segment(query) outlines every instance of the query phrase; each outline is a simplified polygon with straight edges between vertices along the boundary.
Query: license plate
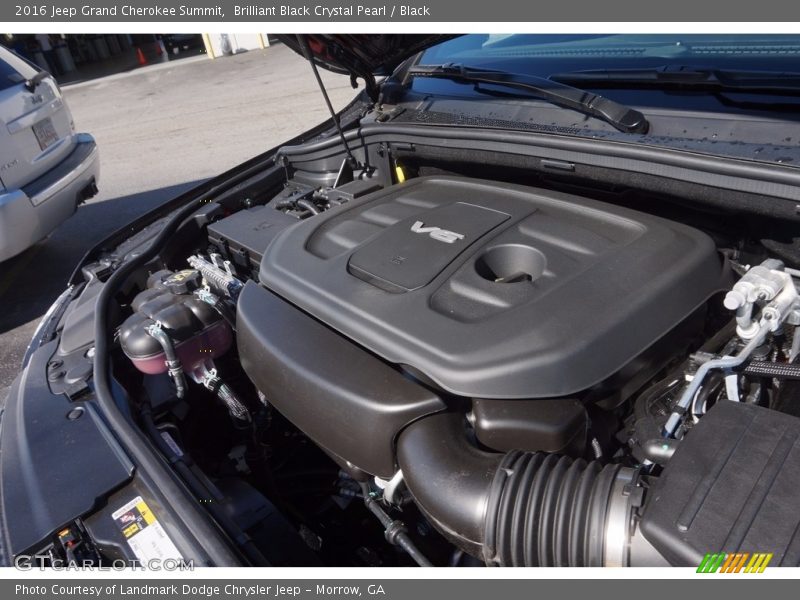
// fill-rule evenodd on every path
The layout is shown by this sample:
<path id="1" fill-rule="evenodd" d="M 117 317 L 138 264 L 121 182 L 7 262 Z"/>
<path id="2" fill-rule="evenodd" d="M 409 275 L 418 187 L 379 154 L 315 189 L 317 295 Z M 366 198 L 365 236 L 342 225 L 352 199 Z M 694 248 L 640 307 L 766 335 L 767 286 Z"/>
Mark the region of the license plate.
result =
<path id="1" fill-rule="evenodd" d="M 48 117 L 34 124 L 32 128 L 41 149 L 44 150 L 60 139 L 50 117 Z"/>

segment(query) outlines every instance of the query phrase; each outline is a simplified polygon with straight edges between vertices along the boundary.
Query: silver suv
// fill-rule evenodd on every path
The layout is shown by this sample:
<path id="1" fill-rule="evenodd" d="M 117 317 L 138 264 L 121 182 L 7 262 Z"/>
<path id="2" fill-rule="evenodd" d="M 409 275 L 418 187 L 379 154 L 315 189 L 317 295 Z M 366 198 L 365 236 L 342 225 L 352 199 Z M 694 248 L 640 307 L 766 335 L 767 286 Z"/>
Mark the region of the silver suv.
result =
<path id="1" fill-rule="evenodd" d="M 73 214 L 80 203 L 96 194 L 99 175 L 98 151 L 94 138 L 88 134 L 75 132 L 71 114 L 57 84 L 47 72 L 41 71 L 10 51 L 0 47 L 0 262 L 15 256 L 48 235 L 60 224 Z"/>

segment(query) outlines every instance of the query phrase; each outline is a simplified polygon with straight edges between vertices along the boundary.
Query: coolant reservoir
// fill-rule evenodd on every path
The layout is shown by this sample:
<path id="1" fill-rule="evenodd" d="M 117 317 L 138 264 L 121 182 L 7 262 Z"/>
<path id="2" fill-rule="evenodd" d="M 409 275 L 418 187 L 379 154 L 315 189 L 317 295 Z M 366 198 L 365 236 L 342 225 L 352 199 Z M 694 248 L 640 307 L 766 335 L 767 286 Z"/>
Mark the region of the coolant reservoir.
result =
<path id="1" fill-rule="evenodd" d="M 120 341 L 123 351 L 137 369 L 147 374 L 159 374 L 167 371 L 166 357 L 161 344 L 145 330 L 157 321 L 171 339 L 185 372 L 190 374 L 209 360 L 222 355 L 230 349 L 232 342 L 232 334 L 230 326 L 212 306 L 198 298 L 193 291 L 199 287 L 200 275 L 194 270 L 177 271 L 159 271 L 148 279 L 148 288 L 137 295 L 132 302 L 133 314 L 125 320 L 120 329 Z"/>

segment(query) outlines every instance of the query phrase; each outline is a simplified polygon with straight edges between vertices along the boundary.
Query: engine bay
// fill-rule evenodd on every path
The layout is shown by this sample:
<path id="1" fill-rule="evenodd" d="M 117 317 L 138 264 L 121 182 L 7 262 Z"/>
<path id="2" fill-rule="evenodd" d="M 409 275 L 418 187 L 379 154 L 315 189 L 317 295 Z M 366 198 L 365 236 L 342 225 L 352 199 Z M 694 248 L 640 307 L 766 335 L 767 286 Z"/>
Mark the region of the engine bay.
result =
<path id="1" fill-rule="evenodd" d="M 148 264 L 136 270 L 117 299 L 113 376 L 126 394 L 132 419 L 198 498 L 214 498 L 208 510 L 250 563 L 287 565 L 594 566 L 686 565 L 712 550 L 772 552 L 787 565 L 800 563 L 799 516 L 774 516 L 771 505 L 800 494 L 799 403 L 800 307 L 797 266 L 714 219 L 713 212 L 684 210 L 686 199 L 610 193 L 608 189 L 531 176 L 522 168 L 443 163 L 439 152 L 413 148 L 414 160 L 384 144 L 362 148 L 355 165 L 342 147 L 324 154 L 314 144 L 278 151 L 273 168 L 227 194 L 202 200 Z"/>

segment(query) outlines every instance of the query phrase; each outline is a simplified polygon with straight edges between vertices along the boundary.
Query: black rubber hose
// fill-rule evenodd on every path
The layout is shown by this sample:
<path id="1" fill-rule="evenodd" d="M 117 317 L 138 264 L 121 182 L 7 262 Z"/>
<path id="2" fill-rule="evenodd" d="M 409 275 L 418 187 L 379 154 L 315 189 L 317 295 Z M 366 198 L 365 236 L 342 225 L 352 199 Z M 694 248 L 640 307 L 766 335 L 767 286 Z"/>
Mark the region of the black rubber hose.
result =
<path id="1" fill-rule="evenodd" d="M 180 399 L 184 398 L 186 390 L 186 380 L 181 362 L 177 355 L 173 341 L 167 332 L 163 330 L 160 324 L 153 323 L 145 328 L 146 333 L 155 339 L 161 346 L 164 352 L 166 365 L 167 365 L 170 378 L 172 379 L 176 389 L 176 396 Z"/>
<path id="2" fill-rule="evenodd" d="M 751 361 L 742 371 L 745 375 L 766 377 L 780 379 L 800 380 L 800 364 L 790 363 L 783 363 L 763 361 Z"/>
<path id="3" fill-rule="evenodd" d="M 298 200 L 296 204 L 300 207 L 308 211 L 313 215 L 319 215 L 320 211 L 311 201 L 307 200 Z"/>
<path id="4" fill-rule="evenodd" d="M 295 200 L 288 198 L 275 202 L 274 208 L 279 210 L 282 209 L 293 208 L 295 204 Z"/>
<path id="5" fill-rule="evenodd" d="M 587 462 L 553 454 L 513 451 L 504 456 L 496 473 L 487 507 L 483 558 L 489 564 L 501 566 L 603 566 L 607 507 L 613 484 L 620 467 L 616 465 L 603 466 L 597 461 Z"/>
<path id="6" fill-rule="evenodd" d="M 616 465 L 603 466 L 597 461 L 588 462 L 551 454 L 513 451 L 504 455 L 485 452 L 471 445 L 467 438 L 462 414 L 441 413 L 421 419 L 406 428 L 397 440 L 398 462 L 409 490 L 422 511 L 444 536 L 460 548 L 492 565 L 509 566 L 603 566 L 608 512 L 615 480 L 623 467 Z"/>
<path id="7" fill-rule="evenodd" d="M 434 414 L 409 425 L 399 436 L 397 442 L 397 458 L 407 486 L 419 507 L 432 523 L 455 545 L 474 556 L 482 556 L 484 544 L 485 514 L 489 490 L 503 454 L 492 454 L 479 450 L 467 442 L 461 414 Z"/>
<path id="8" fill-rule="evenodd" d="M 225 406 L 238 429 L 245 429 L 250 427 L 252 423 L 250 412 L 232 389 L 219 377 L 215 375 L 207 378 L 204 382 L 205 387 L 219 398 Z"/>
<path id="9" fill-rule="evenodd" d="M 416 546 L 407 533 L 405 525 L 401 521 L 392 519 L 383 509 L 375 499 L 370 496 L 368 487 L 365 483 L 361 485 L 365 504 L 370 511 L 378 518 L 385 530 L 384 534 L 388 542 L 401 548 L 420 566 L 425 567 L 434 566 L 421 551 Z"/>
<path id="10" fill-rule="evenodd" d="M 218 313 L 228 324 L 235 333 L 236 331 L 236 321 L 235 312 L 231 310 L 227 304 L 221 298 L 217 298 L 213 306 Z"/>

